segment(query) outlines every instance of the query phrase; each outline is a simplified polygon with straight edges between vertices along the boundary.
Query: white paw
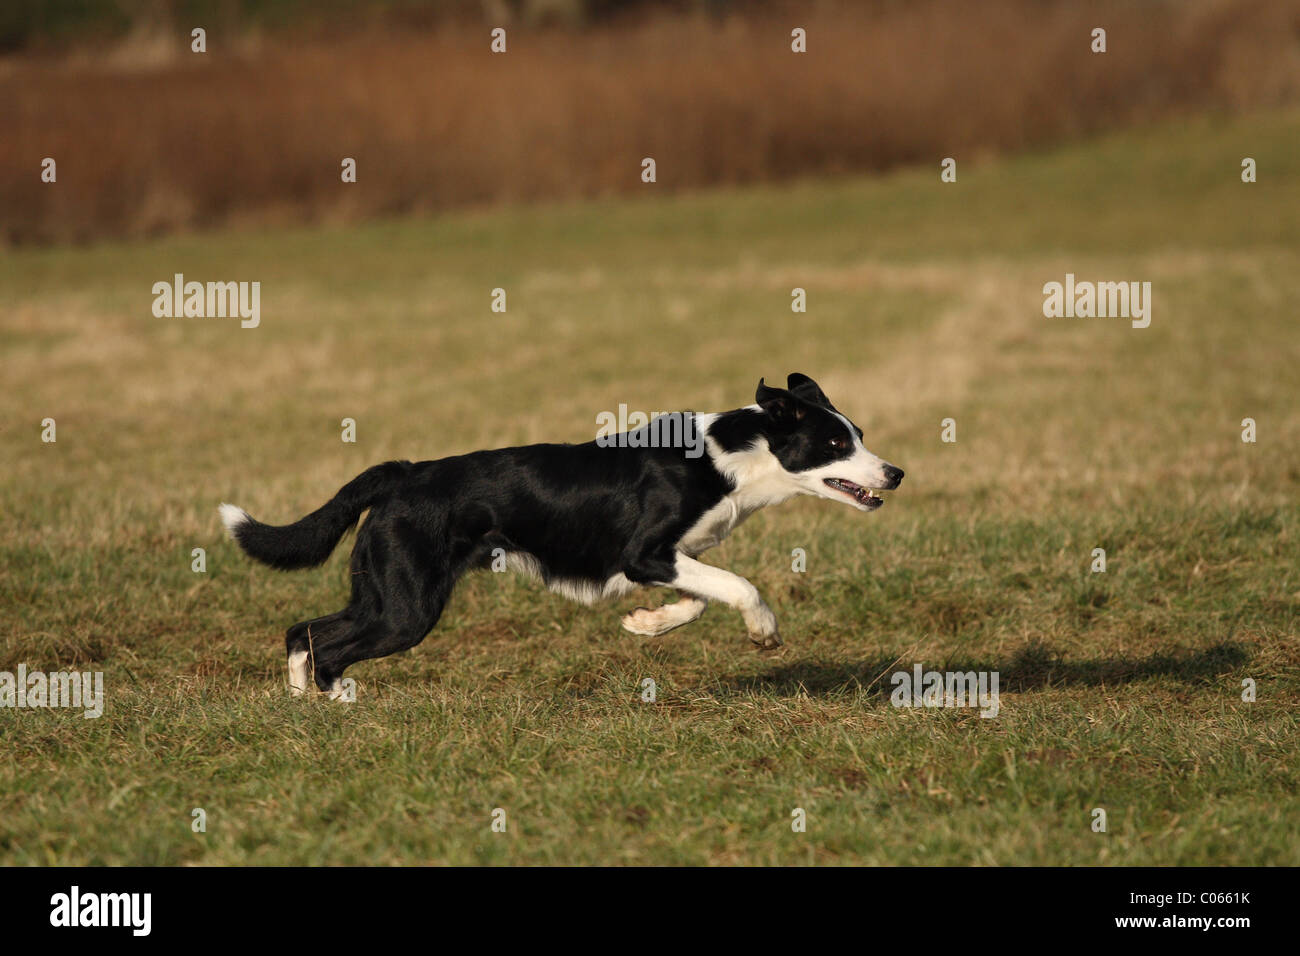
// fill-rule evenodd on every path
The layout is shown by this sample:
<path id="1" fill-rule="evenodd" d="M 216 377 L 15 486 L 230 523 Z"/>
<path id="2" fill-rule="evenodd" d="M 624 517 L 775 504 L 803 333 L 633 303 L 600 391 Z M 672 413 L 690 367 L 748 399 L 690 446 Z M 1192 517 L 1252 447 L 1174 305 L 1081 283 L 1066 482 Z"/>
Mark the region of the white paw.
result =
<path id="1" fill-rule="evenodd" d="M 653 610 L 643 607 L 638 607 L 623 617 L 622 625 L 625 630 L 641 636 L 658 636 L 678 626 L 662 614 L 663 608 Z"/>
<path id="2" fill-rule="evenodd" d="M 292 697 L 302 696 L 306 691 L 310 678 L 308 663 L 308 651 L 297 651 L 288 658 L 288 665 L 290 692 Z"/>
<path id="3" fill-rule="evenodd" d="M 770 649 L 782 646 L 775 616 L 765 603 L 760 602 L 757 608 L 751 611 L 747 611 L 743 615 L 751 642 L 762 649 Z"/>

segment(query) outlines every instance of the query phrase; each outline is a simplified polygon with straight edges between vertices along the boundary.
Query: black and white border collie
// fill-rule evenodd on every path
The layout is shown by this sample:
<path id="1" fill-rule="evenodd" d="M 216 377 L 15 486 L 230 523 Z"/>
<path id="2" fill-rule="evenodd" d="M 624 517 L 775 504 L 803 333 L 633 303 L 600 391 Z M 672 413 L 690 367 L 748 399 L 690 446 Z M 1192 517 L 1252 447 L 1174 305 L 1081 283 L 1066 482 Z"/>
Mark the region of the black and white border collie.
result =
<path id="1" fill-rule="evenodd" d="M 233 505 L 221 504 L 222 522 L 245 553 L 262 563 L 284 570 L 320 565 L 368 508 L 351 556 L 351 600 L 342 611 L 292 625 L 285 634 L 291 692 L 301 695 L 312 678 L 321 690 L 339 697 L 344 669 L 356 662 L 385 656 L 417 645 L 436 624 L 458 578 L 468 570 L 491 568 L 494 560 L 540 579 L 551 589 L 585 603 L 624 596 L 638 587 L 667 586 L 679 591 L 679 601 L 653 609 L 637 608 L 622 619 L 623 628 L 638 635 L 657 636 L 697 619 L 713 599 L 740 611 L 752 642 L 765 649 L 781 645 L 775 617 L 752 584 L 740 576 L 696 560 L 755 511 L 802 494 L 824 497 L 870 512 L 884 503 L 874 492 L 898 487 L 904 472 L 864 449 L 861 430 L 836 409 L 813 380 L 796 372 L 783 390 L 758 383 L 755 405 L 717 414 L 685 413 L 704 444 L 704 454 L 686 455 L 681 447 L 643 447 L 643 440 L 539 445 L 483 451 L 432 461 L 392 461 L 367 469 L 318 510 L 287 526 L 267 526 Z"/>

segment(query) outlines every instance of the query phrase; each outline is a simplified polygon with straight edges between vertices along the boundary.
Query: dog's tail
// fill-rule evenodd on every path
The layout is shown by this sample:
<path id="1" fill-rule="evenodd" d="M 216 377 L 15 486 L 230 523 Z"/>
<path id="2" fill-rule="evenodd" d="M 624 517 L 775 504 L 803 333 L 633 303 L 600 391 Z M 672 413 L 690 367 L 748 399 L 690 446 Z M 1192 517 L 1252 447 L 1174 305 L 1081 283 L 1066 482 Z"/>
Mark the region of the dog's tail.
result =
<path id="1" fill-rule="evenodd" d="M 232 537 L 246 554 L 258 561 L 281 570 L 291 570 L 317 566 L 325 561 L 348 529 L 355 525 L 363 511 L 386 499 L 405 482 L 413 466 L 409 461 L 392 461 L 370 468 L 345 485 L 329 502 L 310 514 L 289 525 L 273 526 L 256 521 L 243 509 L 231 504 L 221 504 L 219 509 L 223 523 Z"/>

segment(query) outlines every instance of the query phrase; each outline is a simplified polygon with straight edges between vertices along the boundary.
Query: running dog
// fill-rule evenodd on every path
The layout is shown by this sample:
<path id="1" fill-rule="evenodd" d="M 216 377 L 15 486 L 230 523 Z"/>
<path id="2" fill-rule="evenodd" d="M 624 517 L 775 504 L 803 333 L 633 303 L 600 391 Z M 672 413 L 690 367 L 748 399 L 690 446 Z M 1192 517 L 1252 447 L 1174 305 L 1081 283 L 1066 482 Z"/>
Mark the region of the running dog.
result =
<path id="1" fill-rule="evenodd" d="M 638 635 L 658 636 L 697 619 L 712 599 L 740 611 L 752 642 L 764 649 L 781 646 L 776 619 L 754 586 L 742 577 L 696 560 L 757 510 L 802 495 L 819 496 L 871 512 L 884 504 L 876 491 L 896 489 L 905 473 L 864 449 L 861 430 L 834 407 L 813 379 L 795 372 L 782 390 L 759 382 L 754 405 L 722 413 L 680 413 L 684 422 L 703 444 L 703 453 L 648 440 L 657 420 L 614 441 L 538 445 L 483 451 L 426 462 L 392 461 L 365 470 L 318 510 L 287 526 L 267 526 L 232 504 L 219 506 L 223 523 L 246 555 L 284 571 L 321 565 L 368 508 L 351 555 L 351 599 L 344 610 L 292 625 L 286 635 L 290 688 L 301 695 L 313 678 L 318 689 L 339 697 L 344 669 L 359 661 L 383 657 L 419 644 L 436 624 L 457 580 L 469 570 L 508 567 L 540 579 L 548 588 L 584 603 L 623 596 L 639 587 L 662 586 L 677 589 L 680 600 L 654 609 L 637 608 L 622 619 L 623 628 Z"/>

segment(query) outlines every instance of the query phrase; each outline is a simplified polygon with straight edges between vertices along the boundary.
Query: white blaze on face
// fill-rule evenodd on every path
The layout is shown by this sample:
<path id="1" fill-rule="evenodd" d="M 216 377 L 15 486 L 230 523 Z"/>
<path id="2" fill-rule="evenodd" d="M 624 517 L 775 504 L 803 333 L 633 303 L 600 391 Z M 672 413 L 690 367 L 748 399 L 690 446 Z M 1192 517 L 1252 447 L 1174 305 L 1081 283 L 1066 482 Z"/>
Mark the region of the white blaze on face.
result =
<path id="1" fill-rule="evenodd" d="M 826 479 L 840 479 L 868 489 L 883 489 L 889 482 L 884 469 L 887 463 L 867 450 L 850 422 L 837 412 L 832 412 L 844 425 L 847 435 L 852 443 L 851 452 L 847 457 L 808 471 L 800 472 L 796 475 L 806 493 L 850 504 L 862 511 L 873 510 L 873 506 L 856 501 L 847 494 L 826 484 Z"/>

